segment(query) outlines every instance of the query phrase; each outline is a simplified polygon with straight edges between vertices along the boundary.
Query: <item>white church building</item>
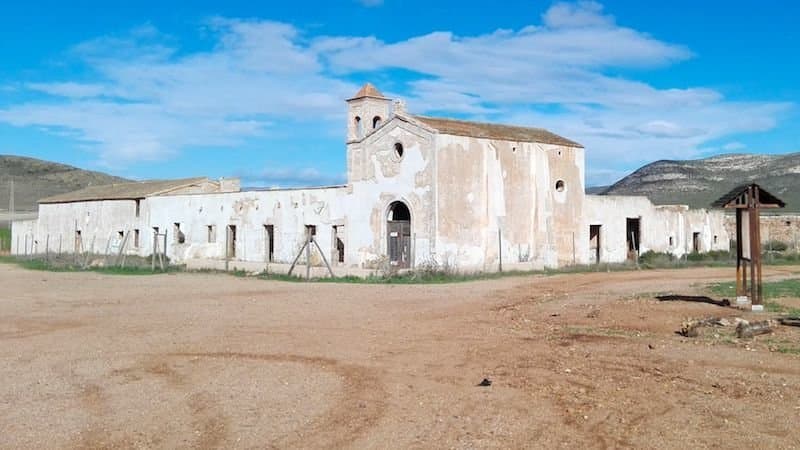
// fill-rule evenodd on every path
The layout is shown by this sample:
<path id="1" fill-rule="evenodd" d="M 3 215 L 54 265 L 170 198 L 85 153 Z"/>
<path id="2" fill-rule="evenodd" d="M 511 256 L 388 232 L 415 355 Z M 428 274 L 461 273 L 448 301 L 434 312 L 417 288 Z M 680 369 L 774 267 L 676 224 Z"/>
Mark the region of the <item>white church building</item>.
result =
<path id="1" fill-rule="evenodd" d="M 285 272 L 311 234 L 337 274 L 364 274 L 387 266 L 399 269 L 444 264 L 461 271 L 494 271 L 500 269 L 534 269 L 601 262 L 622 262 L 639 252 L 650 250 L 681 255 L 692 251 L 728 250 L 729 242 L 722 211 L 692 210 L 685 206 L 654 206 L 646 197 L 596 196 L 585 194 L 584 146 L 543 129 L 419 116 L 408 113 L 402 103 L 385 97 L 369 83 L 347 102 L 347 183 L 337 186 L 283 189 L 241 189 L 236 179 L 211 180 L 206 178 L 139 182 L 93 187 L 40 200 L 38 219 L 13 223 L 12 253 L 79 252 L 107 253 L 119 251 L 142 256 L 153 254 L 154 234 L 166 235 L 166 253 L 172 261 L 195 267 L 225 267 Z M 323 262 L 315 247 L 311 263 L 318 266 Z"/>

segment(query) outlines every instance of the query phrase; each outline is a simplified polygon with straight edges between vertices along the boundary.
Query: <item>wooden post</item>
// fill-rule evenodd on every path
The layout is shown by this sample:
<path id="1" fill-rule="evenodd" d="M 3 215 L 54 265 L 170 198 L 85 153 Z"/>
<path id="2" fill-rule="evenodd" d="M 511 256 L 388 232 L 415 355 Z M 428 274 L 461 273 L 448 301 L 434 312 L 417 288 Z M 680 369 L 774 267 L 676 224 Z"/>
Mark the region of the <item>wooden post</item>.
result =
<path id="1" fill-rule="evenodd" d="M 576 233 L 572 232 L 572 240 L 573 260 L 573 265 L 576 265 L 576 247 L 575 234 Z"/>
<path id="2" fill-rule="evenodd" d="M 737 247 L 736 250 L 736 293 L 737 297 L 746 295 L 746 292 L 744 288 L 744 277 L 743 273 L 744 269 L 742 259 L 743 255 L 742 248 L 742 209 L 738 208 L 735 210 L 736 234 Z"/>
<path id="3" fill-rule="evenodd" d="M 312 237 L 310 229 L 306 228 L 307 238 L 305 248 L 306 246 L 306 280 L 308 281 L 310 278 L 311 265 L 311 261 L 310 257 L 311 255 L 311 249 L 310 242 L 312 241 Z"/>
<path id="4" fill-rule="evenodd" d="M 498 257 L 498 266 L 499 272 L 503 272 L 502 257 L 502 231 L 500 227 L 498 227 L 498 246 L 499 250 Z"/>
<path id="5" fill-rule="evenodd" d="M 330 274 L 331 278 L 335 277 L 331 267 L 321 248 L 315 239 L 312 236 L 312 240 L 315 245 L 320 253 L 323 260 L 323 261 L 328 269 Z"/>
<path id="6" fill-rule="evenodd" d="M 45 253 L 46 261 L 49 261 L 49 234 L 47 234 L 46 239 L 46 251 Z"/>
<path id="7" fill-rule="evenodd" d="M 120 243 L 120 247 L 118 251 L 117 255 L 114 261 L 114 266 L 117 266 L 119 264 L 125 248 L 127 241 L 129 237 L 130 231 L 127 231 L 123 238 L 122 242 Z"/>
<path id="8" fill-rule="evenodd" d="M 160 253 L 159 258 L 161 270 L 164 271 L 166 267 L 165 264 L 165 260 L 167 257 L 167 239 L 168 231 L 167 233 L 166 229 L 163 235 L 163 244 L 162 253 Z"/>
<path id="9" fill-rule="evenodd" d="M 158 238 L 157 233 L 154 229 L 153 234 L 153 243 L 151 257 L 151 271 L 155 272 L 155 262 L 156 254 L 158 247 Z"/>
<path id="10" fill-rule="evenodd" d="M 108 267 L 109 263 L 109 256 L 110 246 L 111 240 L 113 236 L 113 231 L 109 236 L 107 240 L 107 244 L 104 253 L 104 266 Z"/>
<path id="11" fill-rule="evenodd" d="M 230 240 L 231 230 L 230 225 L 226 225 L 225 230 L 225 247 L 224 251 L 225 257 L 225 269 L 226 273 L 229 269 L 230 251 Z"/>
<path id="12" fill-rule="evenodd" d="M 755 305 L 758 304 L 757 291 L 757 271 L 756 266 L 759 260 L 760 247 L 760 243 L 757 239 L 757 235 L 756 231 L 758 227 L 757 214 L 755 206 L 754 188 L 750 186 L 748 194 L 749 199 L 748 203 L 750 248 L 750 284 L 751 304 Z"/>
<path id="13" fill-rule="evenodd" d="M 756 241 L 758 246 L 757 272 L 756 278 L 757 282 L 756 294 L 757 296 L 757 305 L 762 305 L 763 303 L 762 269 L 763 261 L 762 261 L 760 249 L 761 245 L 760 220 L 760 189 L 757 187 L 754 188 L 755 194 L 754 216 L 756 221 L 755 226 Z"/>
<path id="14" fill-rule="evenodd" d="M 300 257 L 303 253 L 307 245 L 307 241 L 301 248 L 294 259 L 292 263 L 288 272 L 289 273 L 287 274 L 291 276 L 294 269 Z"/>

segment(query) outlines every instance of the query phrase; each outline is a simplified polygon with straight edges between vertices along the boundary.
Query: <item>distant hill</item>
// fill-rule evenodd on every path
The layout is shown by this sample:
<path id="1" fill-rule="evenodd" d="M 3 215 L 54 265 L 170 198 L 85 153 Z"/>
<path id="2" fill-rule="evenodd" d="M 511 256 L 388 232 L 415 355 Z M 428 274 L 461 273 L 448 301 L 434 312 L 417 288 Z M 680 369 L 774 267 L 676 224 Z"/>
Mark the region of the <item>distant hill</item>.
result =
<path id="1" fill-rule="evenodd" d="M 15 211 L 35 211 L 38 207 L 37 203 L 39 199 L 84 188 L 91 185 L 100 185 L 130 181 L 123 178 L 113 176 L 99 172 L 88 171 L 67 165 L 32 158 L 7 155 L 0 155 L 0 211 L 6 211 L 9 207 L 9 181 L 14 180 L 15 202 Z"/>
<path id="2" fill-rule="evenodd" d="M 607 186 L 589 186 L 585 188 L 585 193 L 588 194 L 602 194 L 611 186 L 605 185 Z"/>
<path id="3" fill-rule="evenodd" d="M 712 202 L 738 185 L 748 182 L 756 182 L 773 194 L 786 201 L 787 206 L 783 211 L 800 212 L 800 153 L 782 155 L 730 154 L 703 159 L 682 161 L 661 160 L 644 166 L 602 191 L 602 195 L 643 195 L 649 197 L 655 204 L 687 204 L 691 206 L 708 208 Z"/>

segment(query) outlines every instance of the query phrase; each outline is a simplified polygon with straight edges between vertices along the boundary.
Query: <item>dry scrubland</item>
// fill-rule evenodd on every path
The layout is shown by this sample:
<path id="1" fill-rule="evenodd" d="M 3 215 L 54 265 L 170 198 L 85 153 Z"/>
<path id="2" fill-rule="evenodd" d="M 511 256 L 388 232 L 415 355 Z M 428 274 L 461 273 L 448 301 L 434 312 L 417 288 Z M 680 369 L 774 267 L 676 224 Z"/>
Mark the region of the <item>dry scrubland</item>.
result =
<path id="1" fill-rule="evenodd" d="M 511 278 L 445 285 L 370 285 L 285 283 L 205 274 L 130 276 L 29 271 L 0 263 L 0 448 L 118 447 L 281 448 L 618 448 L 795 448 L 800 446 L 800 355 L 800 329 L 784 327 L 775 334 L 741 342 L 716 330 L 694 339 L 674 334 L 686 316 L 741 316 L 736 310 L 706 304 L 654 301 L 655 293 L 699 294 L 710 281 L 731 279 L 731 268 L 579 274 Z M 797 277 L 798 267 L 769 267 L 766 273 L 770 279 Z M 494 381 L 492 387 L 476 387 L 485 376 Z M 781 299 L 787 306 L 800 307 L 800 299 Z"/>

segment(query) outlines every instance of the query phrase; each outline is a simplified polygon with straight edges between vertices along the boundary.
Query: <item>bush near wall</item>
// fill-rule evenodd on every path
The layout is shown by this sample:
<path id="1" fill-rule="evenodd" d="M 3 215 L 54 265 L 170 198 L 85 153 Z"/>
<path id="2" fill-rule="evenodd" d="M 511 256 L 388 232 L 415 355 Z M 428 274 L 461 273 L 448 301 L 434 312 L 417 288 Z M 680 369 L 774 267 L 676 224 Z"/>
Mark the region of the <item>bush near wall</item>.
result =
<path id="1" fill-rule="evenodd" d="M 775 252 L 783 252 L 788 250 L 789 246 L 788 244 L 782 241 L 778 240 L 771 240 L 762 245 L 762 249 Z"/>

